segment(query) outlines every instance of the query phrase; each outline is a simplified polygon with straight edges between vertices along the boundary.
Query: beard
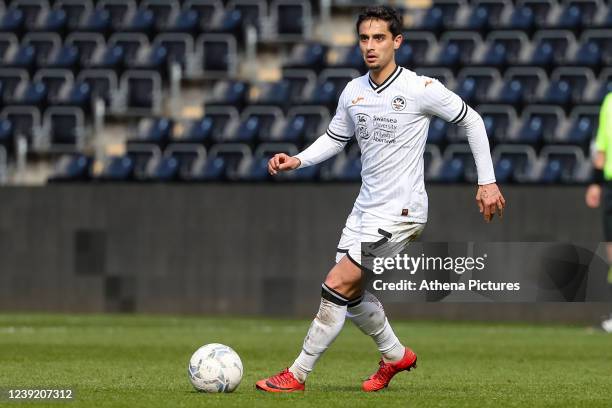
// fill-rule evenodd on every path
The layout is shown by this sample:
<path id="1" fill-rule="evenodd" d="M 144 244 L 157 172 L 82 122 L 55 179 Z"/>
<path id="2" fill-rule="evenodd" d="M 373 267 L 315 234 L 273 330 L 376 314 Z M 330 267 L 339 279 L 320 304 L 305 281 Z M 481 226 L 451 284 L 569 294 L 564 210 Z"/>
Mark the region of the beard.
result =
<path id="1" fill-rule="evenodd" d="M 369 70 L 376 71 L 381 69 L 381 64 L 379 63 L 368 64 L 366 61 L 366 65 Z"/>

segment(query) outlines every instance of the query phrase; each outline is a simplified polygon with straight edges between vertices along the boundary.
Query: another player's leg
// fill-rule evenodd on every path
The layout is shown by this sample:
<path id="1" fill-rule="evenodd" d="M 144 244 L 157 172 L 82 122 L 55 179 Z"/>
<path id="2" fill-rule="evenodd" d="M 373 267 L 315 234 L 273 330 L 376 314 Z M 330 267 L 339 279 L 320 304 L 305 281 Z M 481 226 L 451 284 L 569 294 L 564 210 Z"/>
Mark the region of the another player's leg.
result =
<path id="1" fill-rule="evenodd" d="M 258 381 L 255 387 L 261 390 L 272 392 L 284 392 L 303 391 L 306 378 L 313 369 L 316 362 L 339 334 L 344 324 L 349 300 L 361 291 L 361 270 L 348 260 L 344 259 L 333 267 L 327 277 L 322 289 L 322 295 L 319 310 L 309 329 L 304 341 L 302 350 L 292 366 L 278 374 L 269 378 Z"/>
<path id="2" fill-rule="evenodd" d="M 347 315 L 360 330 L 374 340 L 382 356 L 377 372 L 364 381 L 362 385 L 364 391 L 376 391 L 388 386 L 392 378 L 399 372 L 412 369 L 416 367 L 417 356 L 412 350 L 402 345 L 389 323 L 381 303 L 374 295 L 369 292 L 365 291 L 363 296 L 348 304 Z"/>

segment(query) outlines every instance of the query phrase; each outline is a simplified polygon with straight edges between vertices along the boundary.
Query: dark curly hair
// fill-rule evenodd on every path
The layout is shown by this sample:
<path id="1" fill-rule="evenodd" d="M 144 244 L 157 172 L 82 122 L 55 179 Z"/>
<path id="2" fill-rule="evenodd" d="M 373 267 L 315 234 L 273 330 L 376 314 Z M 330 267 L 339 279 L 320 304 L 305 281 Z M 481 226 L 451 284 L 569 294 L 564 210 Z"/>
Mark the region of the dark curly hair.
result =
<path id="1" fill-rule="evenodd" d="M 390 6 L 382 5 L 368 7 L 362 10 L 357 19 L 356 26 L 357 33 L 359 34 L 359 27 L 362 22 L 367 20 L 374 19 L 382 20 L 388 23 L 388 28 L 394 38 L 398 35 L 402 34 L 403 22 L 403 16 L 396 10 Z"/>

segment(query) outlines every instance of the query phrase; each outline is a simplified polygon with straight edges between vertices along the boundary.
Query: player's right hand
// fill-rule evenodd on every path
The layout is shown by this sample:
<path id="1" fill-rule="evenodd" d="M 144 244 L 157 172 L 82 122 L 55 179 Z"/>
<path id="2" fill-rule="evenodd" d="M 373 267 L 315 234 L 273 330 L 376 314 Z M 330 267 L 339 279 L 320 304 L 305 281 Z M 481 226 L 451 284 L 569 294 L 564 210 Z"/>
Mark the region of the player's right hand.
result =
<path id="1" fill-rule="evenodd" d="M 595 208 L 599 207 L 601 198 L 601 187 L 597 184 L 593 184 L 588 187 L 586 194 L 585 199 L 587 206 L 591 208 Z"/>
<path id="2" fill-rule="evenodd" d="M 268 163 L 268 170 L 271 175 L 276 175 L 280 171 L 287 171 L 297 169 L 301 164 L 300 160 L 295 157 L 290 156 L 284 153 L 278 153 L 271 158 Z"/>

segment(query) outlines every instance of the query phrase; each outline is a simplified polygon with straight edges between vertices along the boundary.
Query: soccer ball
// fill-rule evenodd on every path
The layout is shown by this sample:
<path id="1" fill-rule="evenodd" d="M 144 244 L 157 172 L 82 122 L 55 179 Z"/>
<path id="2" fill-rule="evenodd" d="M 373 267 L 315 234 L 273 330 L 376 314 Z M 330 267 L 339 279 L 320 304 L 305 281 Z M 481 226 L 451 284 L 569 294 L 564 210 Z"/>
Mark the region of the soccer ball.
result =
<path id="1" fill-rule="evenodd" d="M 232 392 L 237 388 L 241 381 L 243 373 L 243 366 L 239 356 L 233 349 L 225 345 L 216 343 L 212 343 L 200 347 L 191 357 L 188 368 L 188 372 L 189 380 L 196 390 L 209 393 Z"/>

